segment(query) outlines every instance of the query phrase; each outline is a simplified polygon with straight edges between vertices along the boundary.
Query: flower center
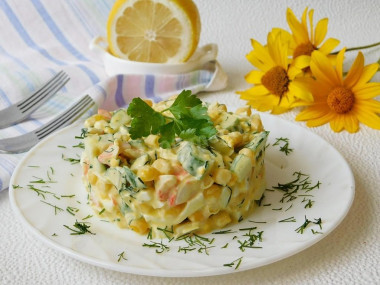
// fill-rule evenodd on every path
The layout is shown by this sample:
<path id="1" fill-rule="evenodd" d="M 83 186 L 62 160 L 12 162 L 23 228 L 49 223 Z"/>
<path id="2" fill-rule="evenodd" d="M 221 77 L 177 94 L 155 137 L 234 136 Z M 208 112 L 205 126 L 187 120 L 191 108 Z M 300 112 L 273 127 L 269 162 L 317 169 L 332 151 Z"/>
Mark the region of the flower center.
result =
<path id="1" fill-rule="evenodd" d="M 288 79 L 287 73 L 285 69 L 279 66 L 277 66 L 272 68 L 263 75 L 261 79 L 262 84 L 273 94 L 280 96 L 280 98 L 282 97 L 284 93 L 288 91 L 289 77 Z"/>
<path id="2" fill-rule="evenodd" d="M 327 99 L 327 103 L 331 110 L 339 114 L 343 114 L 349 112 L 352 108 L 354 104 L 355 98 L 353 92 L 349 89 L 342 87 L 337 87 L 331 91 L 328 95 Z"/>
<path id="3" fill-rule="evenodd" d="M 298 45 L 294 51 L 293 56 L 293 58 L 295 58 L 302 55 L 306 55 L 310 56 L 313 51 L 316 50 L 316 49 L 311 42 L 306 42 L 308 43 L 305 43 Z"/>

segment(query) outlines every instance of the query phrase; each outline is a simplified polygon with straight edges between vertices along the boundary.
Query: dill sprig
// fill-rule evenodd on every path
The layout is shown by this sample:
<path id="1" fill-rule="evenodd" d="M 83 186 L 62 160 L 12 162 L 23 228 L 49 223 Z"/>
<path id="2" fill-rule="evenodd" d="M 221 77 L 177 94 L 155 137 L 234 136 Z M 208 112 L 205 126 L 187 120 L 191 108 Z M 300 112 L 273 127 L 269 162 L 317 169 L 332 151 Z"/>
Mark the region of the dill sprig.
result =
<path id="1" fill-rule="evenodd" d="M 81 134 L 79 136 L 75 136 L 75 139 L 85 139 L 83 138 L 87 137 L 88 133 L 88 129 L 86 128 L 82 128 L 81 130 Z"/>
<path id="2" fill-rule="evenodd" d="M 123 258 L 123 260 L 127 260 L 128 259 L 124 256 L 125 252 L 124 251 L 122 252 L 119 254 L 118 253 L 118 257 L 119 257 L 117 261 L 120 262 Z"/>
<path id="3" fill-rule="evenodd" d="M 46 196 L 44 195 L 48 194 L 52 195 L 58 199 L 60 199 L 56 197 L 55 193 L 45 190 L 43 190 L 34 186 L 29 184 L 28 186 L 27 184 L 28 189 L 29 189 L 37 193 L 37 196 L 41 196 L 44 199 L 46 199 Z"/>
<path id="4" fill-rule="evenodd" d="M 205 237 L 200 236 L 196 234 L 186 234 L 184 235 L 179 237 L 175 240 L 182 240 L 186 242 L 188 246 L 184 247 L 180 247 L 178 251 L 182 251 L 184 252 L 196 250 L 200 253 L 204 253 L 209 256 L 209 249 L 214 247 L 216 246 L 211 245 L 215 240 L 214 238 L 210 239 Z"/>
<path id="5" fill-rule="evenodd" d="M 78 164 L 80 162 L 80 158 L 75 158 L 65 157 L 65 156 L 63 153 L 62 156 L 61 156 L 64 161 L 68 161 L 69 162 L 72 164 Z"/>
<path id="6" fill-rule="evenodd" d="M 251 227 L 247 228 L 242 228 L 238 230 L 246 232 L 241 236 L 246 237 L 246 239 L 242 240 L 238 240 L 236 241 L 240 244 L 239 249 L 243 252 L 244 252 L 246 248 L 262 248 L 261 246 L 257 246 L 254 244 L 258 241 L 261 242 L 262 240 L 263 231 L 253 232 L 258 228 L 256 227 Z"/>
<path id="7" fill-rule="evenodd" d="M 142 245 L 143 247 L 156 248 L 156 253 L 158 253 L 159 254 L 164 252 L 165 251 L 169 251 L 170 247 L 168 245 L 164 244 L 162 240 L 160 242 L 150 241 L 150 243 L 145 243 Z"/>
<path id="8" fill-rule="evenodd" d="M 169 241 L 170 242 L 174 237 L 173 238 L 174 229 L 173 231 L 173 227 L 172 225 L 170 229 L 166 228 L 168 227 L 166 225 L 165 228 L 163 228 L 157 227 L 157 231 L 158 230 L 164 233 L 164 234 Z"/>
<path id="9" fill-rule="evenodd" d="M 67 212 L 74 216 L 75 216 L 75 212 L 76 214 L 79 210 L 78 208 L 67 206 L 66 209 Z"/>
<path id="10" fill-rule="evenodd" d="M 242 261 L 242 258 L 244 257 L 241 257 L 229 263 L 225 264 L 223 264 L 223 266 L 230 267 L 231 267 L 235 266 L 235 270 L 237 270 L 239 267 Z M 235 264 L 236 262 L 236 266 Z"/>
<path id="11" fill-rule="evenodd" d="M 226 230 L 223 230 L 215 232 L 212 232 L 212 234 L 225 234 L 236 233 L 236 231 L 233 231 L 230 229 Z"/>
<path id="12" fill-rule="evenodd" d="M 295 220 L 294 216 L 278 221 L 281 222 L 296 222 L 296 218 Z"/>
<path id="13" fill-rule="evenodd" d="M 284 155 L 288 155 L 294 150 L 291 148 L 289 148 L 289 139 L 287 138 L 279 137 L 281 138 L 276 138 L 276 141 L 271 145 L 274 146 L 279 146 L 280 148 L 279 150 L 284 153 L 286 154 Z"/>
<path id="14" fill-rule="evenodd" d="M 293 180 L 286 183 L 278 183 L 277 186 L 272 186 L 273 190 L 275 190 L 283 192 L 283 195 L 280 201 L 282 203 L 287 202 L 291 202 L 299 197 L 306 196 L 311 197 L 314 195 L 308 194 L 303 194 L 309 192 L 315 189 L 319 189 L 321 182 L 318 182 L 313 185 L 308 174 L 305 174 L 300 171 L 292 173 L 294 174 L 292 175 L 297 177 Z"/>
<path id="15" fill-rule="evenodd" d="M 314 219 L 314 221 L 309 220 L 305 215 L 305 220 L 303 224 L 295 230 L 298 233 L 303 234 L 306 229 L 310 224 L 314 224 L 319 226 L 320 229 L 322 229 L 322 218 Z M 321 233 L 320 232 L 316 232 L 312 230 L 311 230 L 313 234 L 317 233 Z"/>
<path id="16" fill-rule="evenodd" d="M 72 231 L 71 235 L 80 235 L 88 233 L 94 235 L 96 234 L 94 233 L 93 233 L 89 230 L 90 226 L 88 223 L 84 222 L 78 222 L 77 220 L 73 226 L 75 229 L 68 227 L 70 226 L 65 225 L 63 226 Z"/>
<path id="17" fill-rule="evenodd" d="M 42 202 L 54 208 L 55 214 L 56 216 L 59 211 L 63 211 L 63 209 L 57 206 L 42 200 L 39 200 Z"/>

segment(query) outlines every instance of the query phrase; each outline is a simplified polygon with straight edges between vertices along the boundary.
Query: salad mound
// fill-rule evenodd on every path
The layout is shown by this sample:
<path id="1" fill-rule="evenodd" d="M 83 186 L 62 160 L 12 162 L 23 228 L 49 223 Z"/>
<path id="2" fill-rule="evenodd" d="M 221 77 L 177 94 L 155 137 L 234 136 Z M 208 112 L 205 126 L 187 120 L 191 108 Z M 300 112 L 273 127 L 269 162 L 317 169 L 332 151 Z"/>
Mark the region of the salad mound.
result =
<path id="1" fill-rule="evenodd" d="M 127 109 L 121 109 L 110 112 L 101 110 L 85 121 L 86 134 L 81 162 L 84 184 L 87 190 L 90 205 L 102 218 L 113 222 L 122 228 L 129 228 L 140 234 L 151 232 L 153 237 L 162 236 L 163 228 L 177 236 L 192 232 L 202 234 L 238 222 L 249 215 L 255 208 L 255 201 L 260 199 L 265 189 L 265 178 L 264 155 L 268 132 L 264 130 L 259 115 L 251 113 L 251 109 L 247 106 L 240 108 L 233 113 L 227 111 L 226 105 L 217 103 L 205 104 L 187 90 L 179 95 L 156 104 L 136 97 Z"/>

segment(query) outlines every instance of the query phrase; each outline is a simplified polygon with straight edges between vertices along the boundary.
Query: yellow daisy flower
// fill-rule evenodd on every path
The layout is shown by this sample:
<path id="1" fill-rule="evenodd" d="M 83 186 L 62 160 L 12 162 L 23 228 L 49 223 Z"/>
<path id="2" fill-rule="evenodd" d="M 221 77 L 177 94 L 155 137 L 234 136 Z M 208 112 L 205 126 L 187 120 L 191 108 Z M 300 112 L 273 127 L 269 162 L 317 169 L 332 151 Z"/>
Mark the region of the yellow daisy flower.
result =
<path id="1" fill-rule="evenodd" d="M 301 121 L 307 121 L 307 126 L 312 127 L 323 125 L 329 122 L 332 130 L 339 132 L 345 129 L 351 133 L 358 132 L 360 122 L 374 129 L 380 130 L 380 102 L 372 99 L 380 94 L 380 83 L 369 82 L 377 71 L 379 65 L 376 63 L 364 66 L 364 56 L 360 51 L 347 75 L 343 78 L 343 62 L 345 50 L 344 48 L 337 55 L 335 68 L 324 54 L 318 51 L 312 53 L 310 67 L 315 79 L 311 89 L 314 97 L 314 103 L 302 111 L 297 115 L 296 120 Z"/>
<path id="2" fill-rule="evenodd" d="M 327 34 L 328 18 L 321 19 L 317 24 L 314 31 L 313 22 L 313 17 L 314 11 L 312 8 L 308 13 L 308 8 L 305 9 L 302 16 L 301 22 L 297 19 L 292 10 L 288 7 L 286 15 L 288 24 L 292 32 L 295 45 L 293 52 L 293 58 L 303 55 L 310 56 L 314 50 L 318 50 L 326 55 L 330 54 L 339 43 L 338 39 L 330 38 L 328 39 L 322 44 Z M 310 34 L 308 31 L 307 15 L 309 19 L 310 29 Z"/>
<path id="3" fill-rule="evenodd" d="M 276 30 L 275 35 L 269 32 L 267 40 L 267 46 L 263 46 L 253 38 L 251 41 L 253 49 L 246 57 L 251 64 L 255 66 L 258 70 L 253 70 L 245 76 L 246 81 L 254 86 L 244 91 L 237 91 L 240 95 L 241 99 L 247 100 L 249 105 L 260 111 L 272 111 L 273 114 L 280 114 L 296 106 L 304 105 L 313 100 L 312 95 L 308 87 L 309 83 L 307 78 L 301 78 L 296 76 L 302 75 L 302 69 L 308 66 L 309 62 L 305 58 L 301 56 L 294 60 L 289 65 L 288 50 L 288 43 L 284 41 L 280 31 Z"/>

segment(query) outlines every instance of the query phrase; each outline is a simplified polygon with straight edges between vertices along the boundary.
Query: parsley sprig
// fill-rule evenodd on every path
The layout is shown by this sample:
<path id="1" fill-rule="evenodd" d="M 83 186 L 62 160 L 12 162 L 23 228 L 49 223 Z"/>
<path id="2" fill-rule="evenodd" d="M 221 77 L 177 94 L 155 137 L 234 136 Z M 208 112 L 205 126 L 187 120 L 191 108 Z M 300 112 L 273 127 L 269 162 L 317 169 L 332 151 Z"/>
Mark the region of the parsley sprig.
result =
<path id="1" fill-rule="evenodd" d="M 160 134 L 159 144 L 163 148 L 170 148 L 175 141 L 175 135 L 179 136 L 181 139 L 192 142 L 196 144 L 204 145 L 208 145 L 208 138 L 216 134 L 216 130 L 210 118 L 207 113 L 207 107 L 203 106 L 201 100 L 194 95 L 192 95 L 190 90 L 183 90 L 170 107 L 160 112 L 156 111 L 140 98 L 134 98 L 128 107 L 127 112 L 132 118 L 131 126 L 130 130 L 131 138 L 135 139 L 148 136 L 150 134 Z M 168 111 L 173 115 L 167 116 L 163 114 Z"/>

